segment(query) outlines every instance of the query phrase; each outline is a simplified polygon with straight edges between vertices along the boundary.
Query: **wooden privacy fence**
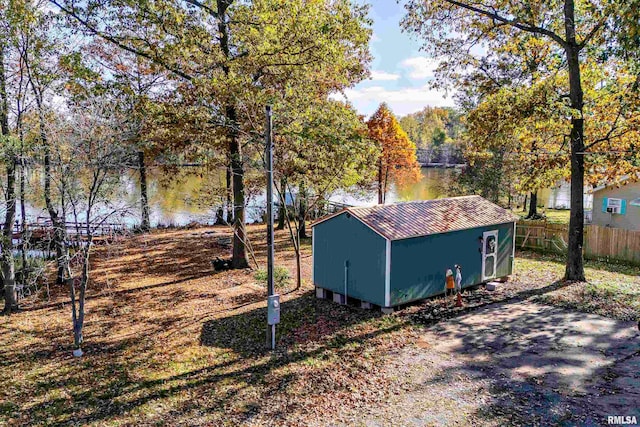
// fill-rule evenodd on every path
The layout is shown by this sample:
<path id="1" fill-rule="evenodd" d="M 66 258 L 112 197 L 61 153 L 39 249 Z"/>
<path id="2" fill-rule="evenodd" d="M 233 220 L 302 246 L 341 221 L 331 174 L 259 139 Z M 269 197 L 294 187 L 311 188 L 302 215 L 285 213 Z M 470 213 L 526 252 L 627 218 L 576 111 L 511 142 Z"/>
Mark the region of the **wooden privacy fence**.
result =
<path id="1" fill-rule="evenodd" d="M 584 255 L 588 258 L 607 258 L 640 265 L 640 231 L 629 230 L 617 228 L 604 227 L 598 225 L 590 224 L 585 226 Z M 566 253 L 568 237 L 568 224 L 555 224 L 544 221 L 521 221 L 517 222 L 516 241 L 516 247 L 522 249 L 530 249 L 560 253 Z"/>

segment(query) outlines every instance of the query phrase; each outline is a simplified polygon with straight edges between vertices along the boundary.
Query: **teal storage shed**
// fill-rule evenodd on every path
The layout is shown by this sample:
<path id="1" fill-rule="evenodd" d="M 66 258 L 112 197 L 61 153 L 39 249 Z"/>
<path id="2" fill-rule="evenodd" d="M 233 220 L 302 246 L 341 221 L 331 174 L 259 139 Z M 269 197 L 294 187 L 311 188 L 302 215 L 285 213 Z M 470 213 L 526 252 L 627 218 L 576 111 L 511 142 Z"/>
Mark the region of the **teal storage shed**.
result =
<path id="1" fill-rule="evenodd" d="M 351 207 L 320 219 L 313 224 L 313 281 L 318 293 L 330 291 L 344 301 L 346 297 L 388 308 L 444 293 L 446 272 L 457 264 L 462 267 L 462 288 L 472 286 L 510 275 L 513 271 L 515 247 L 515 215 L 479 196 L 465 196 L 452 198 L 409 202 L 368 207 Z"/>

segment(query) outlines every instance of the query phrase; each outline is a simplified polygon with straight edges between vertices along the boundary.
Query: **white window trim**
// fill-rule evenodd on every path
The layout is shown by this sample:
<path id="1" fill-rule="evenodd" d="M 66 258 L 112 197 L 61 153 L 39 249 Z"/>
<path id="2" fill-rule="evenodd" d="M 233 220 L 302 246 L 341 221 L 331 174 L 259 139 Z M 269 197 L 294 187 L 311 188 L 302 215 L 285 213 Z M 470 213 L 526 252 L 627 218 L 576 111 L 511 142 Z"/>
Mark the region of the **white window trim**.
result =
<path id="1" fill-rule="evenodd" d="M 385 307 L 390 307 L 390 281 L 391 259 L 391 240 L 386 239 L 386 251 L 385 274 Z"/>
<path id="2" fill-rule="evenodd" d="M 622 199 L 618 198 L 608 198 L 607 201 L 607 207 L 620 208 L 622 207 Z M 616 203 L 611 203 L 614 202 Z"/>

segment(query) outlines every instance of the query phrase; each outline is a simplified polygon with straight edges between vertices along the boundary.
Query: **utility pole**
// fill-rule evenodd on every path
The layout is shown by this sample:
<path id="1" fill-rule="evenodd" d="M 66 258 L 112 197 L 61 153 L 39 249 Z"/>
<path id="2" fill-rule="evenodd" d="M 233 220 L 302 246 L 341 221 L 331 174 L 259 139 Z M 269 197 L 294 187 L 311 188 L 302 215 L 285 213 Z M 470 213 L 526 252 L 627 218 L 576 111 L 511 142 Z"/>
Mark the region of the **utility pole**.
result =
<path id="1" fill-rule="evenodd" d="M 274 293 L 274 238 L 273 215 L 273 152 L 272 129 L 272 115 L 271 106 L 267 105 L 265 109 L 266 113 L 265 139 L 266 149 L 265 157 L 267 184 L 267 256 L 267 279 L 268 303 L 267 307 L 268 311 L 267 316 L 268 323 L 267 332 L 267 346 L 274 350 L 275 346 L 276 324 L 279 323 L 280 315 L 280 307 L 279 296 Z"/>

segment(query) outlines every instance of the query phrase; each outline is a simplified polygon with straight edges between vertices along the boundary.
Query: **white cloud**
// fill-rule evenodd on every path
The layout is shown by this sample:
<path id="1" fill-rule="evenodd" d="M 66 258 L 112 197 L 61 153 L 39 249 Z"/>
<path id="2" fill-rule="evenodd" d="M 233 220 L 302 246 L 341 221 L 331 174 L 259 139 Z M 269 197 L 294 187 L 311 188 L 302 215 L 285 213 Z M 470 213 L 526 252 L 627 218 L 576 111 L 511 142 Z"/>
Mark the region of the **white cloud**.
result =
<path id="1" fill-rule="evenodd" d="M 344 94 L 347 98 L 361 114 L 370 115 L 375 111 L 380 103 L 385 102 L 388 104 L 396 116 L 402 116 L 422 110 L 425 106 L 453 106 L 454 103 L 451 97 L 445 97 L 444 92 L 439 91 L 432 89 L 427 86 L 419 87 L 413 87 L 394 89 L 387 89 L 381 86 L 373 86 L 369 87 L 352 89 L 345 89 Z M 343 94 L 334 94 L 331 98 L 344 100 Z"/>
<path id="2" fill-rule="evenodd" d="M 392 73 L 389 73 L 384 71 L 372 70 L 370 80 L 375 81 L 395 81 L 399 79 L 400 79 L 400 75 Z"/>
<path id="3" fill-rule="evenodd" d="M 410 57 L 401 62 L 401 65 L 405 68 L 409 70 L 409 77 L 413 79 L 422 79 L 433 78 L 435 70 L 439 66 L 440 61 L 436 59 L 423 57 Z"/>

